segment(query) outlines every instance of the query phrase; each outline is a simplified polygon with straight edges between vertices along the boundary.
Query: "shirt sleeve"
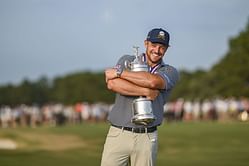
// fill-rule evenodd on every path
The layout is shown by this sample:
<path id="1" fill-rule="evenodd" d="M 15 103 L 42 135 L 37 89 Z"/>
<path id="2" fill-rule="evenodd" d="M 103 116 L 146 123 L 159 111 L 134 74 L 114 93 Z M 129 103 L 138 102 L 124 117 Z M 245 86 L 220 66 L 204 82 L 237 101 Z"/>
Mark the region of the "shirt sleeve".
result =
<path id="1" fill-rule="evenodd" d="M 175 86 L 179 79 L 179 74 L 177 70 L 172 66 L 168 65 L 166 65 L 162 67 L 157 71 L 156 72 L 155 74 L 159 74 L 165 81 L 166 82 L 165 87 L 166 85 L 165 90 L 167 90 L 167 91 L 172 89 Z"/>

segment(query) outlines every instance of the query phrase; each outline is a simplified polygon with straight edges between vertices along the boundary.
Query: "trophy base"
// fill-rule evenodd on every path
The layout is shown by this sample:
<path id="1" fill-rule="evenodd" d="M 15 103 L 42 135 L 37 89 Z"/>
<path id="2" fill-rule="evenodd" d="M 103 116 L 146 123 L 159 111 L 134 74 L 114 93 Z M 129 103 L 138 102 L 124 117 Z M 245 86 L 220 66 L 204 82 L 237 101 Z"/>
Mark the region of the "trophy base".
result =
<path id="1" fill-rule="evenodd" d="M 145 126 L 150 124 L 151 123 L 155 121 L 155 117 L 150 114 L 141 114 L 143 115 L 139 114 L 137 115 L 135 115 L 132 119 L 132 123 L 139 125 L 145 125 Z"/>

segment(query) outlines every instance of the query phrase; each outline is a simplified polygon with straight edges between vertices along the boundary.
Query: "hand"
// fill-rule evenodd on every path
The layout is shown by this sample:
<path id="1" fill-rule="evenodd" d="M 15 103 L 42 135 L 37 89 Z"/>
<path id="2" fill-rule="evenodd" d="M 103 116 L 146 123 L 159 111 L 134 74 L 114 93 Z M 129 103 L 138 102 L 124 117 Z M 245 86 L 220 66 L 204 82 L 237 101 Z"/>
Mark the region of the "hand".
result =
<path id="1" fill-rule="evenodd" d="M 148 92 L 147 97 L 146 95 L 147 99 L 151 100 L 155 100 L 156 98 L 159 94 L 159 90 L 153 89 L 149 89 Z"/>
<path id="2" fill-rule="evenodd" d="M 117 77 L 116 71 L 117 70 L 113 68 L 109 68 L 105 70 L 105 79 L 107 83 L 108 81 L 109 80 L 113 79 Z"/>

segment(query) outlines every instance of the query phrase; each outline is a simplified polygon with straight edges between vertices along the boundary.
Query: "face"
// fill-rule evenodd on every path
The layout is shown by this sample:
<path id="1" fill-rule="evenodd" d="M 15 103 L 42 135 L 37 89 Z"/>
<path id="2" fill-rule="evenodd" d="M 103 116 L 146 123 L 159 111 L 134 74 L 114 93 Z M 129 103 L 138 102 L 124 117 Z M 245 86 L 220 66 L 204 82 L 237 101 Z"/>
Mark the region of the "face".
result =
<path id="1" fill-rule="evenodd" d="M 148 62 L 149 65 L 151 66 L 155 65 L 161 61 L 164 55 L 167 50 L 168 46 L 162 45 L 164 44 L 157 43 L 153 43 L 149 41 L 145 40 L 144 44 L 146 49 L 146 54 Z"/>

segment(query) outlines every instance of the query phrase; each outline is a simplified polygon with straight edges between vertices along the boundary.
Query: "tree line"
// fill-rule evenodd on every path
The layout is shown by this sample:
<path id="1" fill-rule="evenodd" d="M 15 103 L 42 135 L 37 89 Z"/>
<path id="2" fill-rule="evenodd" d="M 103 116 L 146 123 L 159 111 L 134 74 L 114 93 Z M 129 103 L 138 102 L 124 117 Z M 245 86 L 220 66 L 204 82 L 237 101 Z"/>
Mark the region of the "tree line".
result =
<path id="1" fill-rule="evenodd" d="M 176 88 L 174 89 L 173 98 L 182 97 L 190 99 L 198 98 L 202 99 L 206 98 L 221 97 L 233 97 L 237 98 L 242 97 L 249 97 L 249 20 L 246 27 L 246 28 L 240 32 L 237 36 L 229 40 L 229 49 L 223 58 L 208 71 L 200 70 L 194 71 L 196 72 L 181 71 L 181 79 Z"/>
<path id="2" fill-rule="evenodd" d="M 208 71 L 202 70 L 198 70 L 191 72 L 184 70 L 180 70 L 180 80 L 172 92 L 170 100 L 174 100 L 178 98 L 194 99 L 198 98 L 201 99 L 217 97 L 249 97 L 249 23 L 248 21 L 246 28 L 240 32 L 237 36 L 229 40 L 229 49 L 223 58 Z M 0 105 L 10 105 L 12 106 L 22 104 L 26 104 L 30 105 L 35 104 L 42 105 L 48 103 L 56 103 L 58 102 L 66 104 L 72 104 L 83 101 L 91 103 L 98 102 L 113 103 L 114 101 L 115 94 L 107 90 L 103 71 L 96 72 L 82 71 L 53 79 L 53 80 L 43 77 L 36 81 L 23 80 L 23 82 L 18 85 L 7 84 L 7 85 L 0 86 Z"/>
<path id="3" fill-rule="evenodd" d="M 45 77 L 41 77 L 38 81 L 30 81 L 26 79 L 19 85 L 14 86 L 10 84 L 0 87 L 0 105 L 13 105 L 26 104 L 31 105 L 35 104 L 42 105 L 48 103 L 56 103 L 73 104 L 84 101 L 90 103 L 99 102 L 112 103 L 114 99 L 114 94 L 106 89 L 106 85 L 103 72 L 80 72 L 78 73 L 70 74 L 63 77 L 58 77 L 53 80 L 50 80 Z"/>

